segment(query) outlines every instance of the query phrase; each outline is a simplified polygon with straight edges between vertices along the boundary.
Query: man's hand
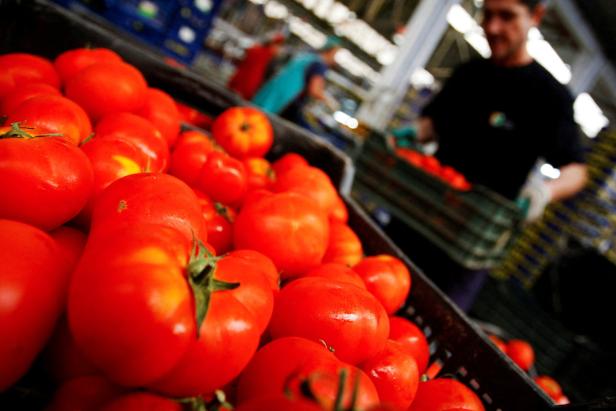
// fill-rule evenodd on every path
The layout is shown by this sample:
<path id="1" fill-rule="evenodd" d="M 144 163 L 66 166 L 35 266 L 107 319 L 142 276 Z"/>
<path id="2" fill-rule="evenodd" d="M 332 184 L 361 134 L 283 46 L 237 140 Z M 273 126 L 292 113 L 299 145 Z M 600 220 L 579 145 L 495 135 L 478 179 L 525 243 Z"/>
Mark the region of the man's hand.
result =
<path id="1" fill-rule="evenodd" d="M 546 183 L 552 195 L 551 197 L 552 201 L 559 201 L 571 197 L 583 189 L 586 183 L 588 175 L 586 165 L 579 163 L 571 163 L 560 168 L 560 176 L 556 179 Z"/>

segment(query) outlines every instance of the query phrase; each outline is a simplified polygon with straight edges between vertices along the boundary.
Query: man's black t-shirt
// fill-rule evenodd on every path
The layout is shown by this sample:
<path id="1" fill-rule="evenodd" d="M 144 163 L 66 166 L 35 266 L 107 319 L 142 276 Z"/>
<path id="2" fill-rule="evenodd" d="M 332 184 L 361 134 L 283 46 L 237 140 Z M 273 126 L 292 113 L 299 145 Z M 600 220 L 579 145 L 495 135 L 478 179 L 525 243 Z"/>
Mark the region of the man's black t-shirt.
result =
<path id="1" fill-rule="evenodd" d="M 573 118 L 573 100 L 569 91 L 538 63 L 533 62 L 529 65 L 511 68 L 496 66 L 488 60 L 474 60 L 459 67 L 445 85 L 441 91 L 424 109 L 423 115 L 431 118 L 439 138 L 439 148 L 436 155 L 442 163 L 452 166 L 464 174 L 469 181 L 486 186 L 512 200 L 516 197 L 529 172 L 539 157 L 543 157 L 549 163 L 558 167 L 574 162 L 582 162 L 582 155 L 577 128 Z"/>

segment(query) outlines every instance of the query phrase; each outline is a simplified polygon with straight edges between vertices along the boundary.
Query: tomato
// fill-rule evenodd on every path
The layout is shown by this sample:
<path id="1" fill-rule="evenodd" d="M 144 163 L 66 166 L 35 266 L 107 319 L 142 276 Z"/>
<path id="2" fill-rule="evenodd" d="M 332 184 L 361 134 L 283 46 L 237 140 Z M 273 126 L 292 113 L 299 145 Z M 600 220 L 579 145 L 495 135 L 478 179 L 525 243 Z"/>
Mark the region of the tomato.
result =
<path id="1" fill-rule="evenodd" d="M 199 191 L 195 190 L 197 196 L 202 210 L 203 217 L 206 223 L 208 243 L 216 250 L 217 254 L 223 254 L 231 250 L 233 242 L 233 225 L 237 214 L 230 208 L 220 203 L 213 202 L 209 197 Z"/>
<path id="2" fill-rule="evenodd" d="M 232 205 L 240 203 L 244 196 L 247 190 L 247 177 L 245 168 L 242 162 L 229 156 L 225 153 L 216 151 L 208 154 L 207 158 L 203 166 L 195 183 L 195 187 L 203 192 L 213 200 L 228 205 Z"/>
<path id="3" fill-rule="evenodd" d="M 76 145 L 77 145 L 92 134 L 92 127 L 90 121 L 83 109 L 73 102 L 65 97 L 52 95 L 40 95 L 26 100 L 12 111 L 9 115 L 7 122 L 10 123 L 19 122 L 22 127 L 34 127 L 48 133 L 59 133 L 64 138 Z"/>
<path id="4" fill-rule="evenodd" d="M 366 287 L 360 276 L 353 270 L 347 266 L 339 263 L 324 263 L 310 270 L 302 276 L 309 277 L 320 277 L 343 282 L 353 284 L 361 288 L 366 289 Z"/>
<path id="5" fill-rule="evenodd" d="M 266 159 L 258 157 L 248 158 L 243 160 L 243 163 L 247 172 L 247 182 L 249 190 L 260 189 L 268 189 L 274 182 L 274 172 L 270 164 Z"/>
<path id="6" fill-rule="evenodd" d="M 262 157 L 268 152 L 273 142 L 273 129 L 266 115 L 257 109 L 250 107 L 232 107 L 225 111 L 216 118 L 212 126 L 212 133 L 217 143 L 221 145 L 231 156 L 241 159 L 252 157 Z"/>
<path id="7" fill-rule="evenodd" d="M 260 252 L 269 257 L 280 271 L 282 279 L 290 278 L 299 275 L 320 263 L 325 253 L 329 236 L 329 223 L 324 213 L 316 206 L 312 200 L 302 195 L 294 193 L 267 194 L 263 193 L 256 198 L 245 204 L 238 215 L 234 227 L 234 244 L 237 249 L 252 249 Z"/>
<path id="8" fill-rule="evenodd" d="M 422 168 L 428 173 L 436 175 L 439 175 L 441 169 L 441 165 L 439 161 L 436 157 L 430 156 L 423 156 L 422 161 Z"/>
<path id="9" fill-rule="evenodd" d="M 106 48 L 79 48 L 66 51 L 58 55 L 54 62 L 54 66 L 63 83 L 65 83 L 83 69 L 97 63 L 118 63 L 122 62 L 122 58 L 118 54 L 111 50 Z"/>
<path id="10" fill-rule="evenodd" d="M 345 224 L 333 222 L 330 225 L 330 235 L 327 250 L 322 262 L 327 262 L 340 263 L 349 266 L 353 266 L 360 262 L 363 257 L 363 251 L 361 242 L 352 229 Z"/>
<path id="11" fill-rule="evenodd" d="M 450 181 L 450 185 L 454 188 L 461 191 L 467 191 L 471 189 L 472 185 L 466 180 L 464 176 L 458 174 L 455 178 Z"/>
<path id="12" fill-rule="evenodd" d="M 440 169 L 439 176 L 440 178 L 446 182 L 449 183 L 459 176 L 459 174 L 456 170 L 449 166 L 444 166 Z"/>
<path id="13" fill-rule="evenodd" d="M 198 179 L 201 169 L 205 163 L 208 153 L 214 151 L 214 143 L 208 136 L 200 132 L 190 130 L 182 133 L 179 137 L 171 154 L 169 173 L 177 177 L 189 185 L 193 186 Z"/>
<path id="14" fill-rule="evenodd" d="M 28 83 L 17 88 L 6 94 L 0 101 L 0 115 L 7 115 L 14 111 L 19 105 L 30 98 L 45 95 L 52 95 L 61 96 L 59 90 L 48 84 L 42 83 Z"/>
<path id="15" fill-rule="evenodd" d="M 430 355 L 430 349 L 425 335 L 422 330 L 406 318 L 396 316 L 392 316 L 390 319 L 390 331 L 389 338 L 402 344 L 404 349 L 410 353 L 416 361 L 419 373 L 423 373 L 427 367 Z"/>
<path id="16" fill-rule="evenodd" d="M 203 129 L 210 129 L 213 122 L 212 118 L 206 115 L 191 107 L 176 101 L 176 105 L 182 122 L 190 124 Z"/>
<path id="17" fill-rule="evenodd" d="M 299 154 L 295 153 L 287 153 L 277 160 L 272 163 L 272 167 L 277 177 L 284 174 L 289 170 L 297 166 L 309 166 L 308 161 L 304 157 Z"/>
<path id="18" fill-rule="evenodd" d="M 557 399 L 555 400 L 555 404 L 558 405 L 566 405 L 570 404 L 570 401 L 567 396 L 563 395 L 562 395 Z"/>
<path id="19" fill-rule="evenodd" d="M 110 138 L 100 139 L 95 138 L 82 146 L 82 150 L 89 158 L 93 168 L 94 174 L 94 181 L 92 194 L 88 202 L 84 207 L 78 217 L 78 222 L 85 227 L 89 227 L 92 213 L 95 202 L 98 197 L 110 184 L 119 179 L 128 175 L 143 173 L 147 166 L 147 158 L 137 147 L 130 142 L 119 139 Z"/>
<path id="20" fill-rule="evenodd" d="M 348 220 L 348 211 L 343 199 L 338 195 L 332 209 L 330 210 L 329 217 L 332 222 L 338 222 L 336 223 L 346 224 Z"/>
<path id="21" fill-rule="evenodd" d="M 62 261 L 66 271 L 72 275 L 83 252 L 87 238 L 86 234 L 75 228 L 66 226 L 62 226 L 54 230 L 49 233 L 56 242 L 58 249 L 58 256 Z"/>
<path id="22" fill-rule="evenodd" d="M 382 403 L 394 405 L 397 409 L 406 410 L 412 402 L 416 394 L 419 382 L 419 374 L 417 364 L 413 356 L 405 350 L 401 343 L 392 340 L 388 340 L 383 350 L 362 364 L 362 369 L 371 379 L 377 389 L 379 398 Z"/>
<path id="23" fill-rule="evenodd" d="M 452 411 L 456 410 L 473 411 L 484 411 L 483 404 L 476 394 L 463 384 L 453 379 L 443 378 L 420 383 L 415 398 L 408 411 Z"/>
<path id="24" fill-rule="evenodd" d="M 496 347 L 504 353 L 506 353 L 506 344 L 503 340 L 498 337 L 494 335 L 488 335 L 489 338 Z"/>
<path id="25" fill-rule="evenodd" d="M 0 97 L 2 97 L 16 88 L 31 83 L 43 83 L 48 84 L 57 89 L 60 87 L 60 80 L 51 62 L 45 58 L 25 53 L 11 53 L 9 54 L 0 55 L 0 66 L 2 69 L 0 72 Z"/>
<path id="26" fill-rule="evenodd" d="M 92 229 L 104 228 L 121 224 L 130 226 L 136 224 L 151 223 L 160 224 L 178 229 L 190 242 L 195 236 L 203 241 L 208 237 L 200 206 L 194 191 L 183 182 L 172 176 L 161 174 L 140 173 L 127 176 L 117 180 L 106 188 L 97 198 L 92 215 Z"/>
<path id="27" fill-rule="evenodd" d="M 316 202 L 323 211 L 329 214 L 334 207 L 338 195 L 336 190 L 328 176 L 321 170 L 315 167 L 306 166 L 304 167 L 294 167 L 285 173 L 277 177 L 277 179 L 273 187 L 273 191 L 278 192 L 294 192 L 308 196 Z"/>
<path id="28" fill-rule="evenodd" d="M 322 411 L 323 409 L 316 403 L 306 400 L 297 398 L 291 399 L 281 393 L 277 395 L 257 397 L 234 408 L 235 411 L 261 411 L 265 410 L 272 411 L 287 411 L 291 410 L 298 411 Z"/>
<path id="29" fill-rule="evenodd" d="M 274 291 L 278 291 L 279 289 L 280 276 L 276 267 L 270 258 L 254 250 L 234 250 L 228 255 L 245 260 L 248 264 L 252 265 L 252 269 L 259 269 L 268 281 L 270 288 Z"/>
<path id="30" fill-rule="evenodd" d="M 147 84 L 141 73 L 133 66 L 123 63 L 95 63 L 85 68 L 68 80 L 65 89 L 66 96 L 81 106 L 88 114 L 92 120 L 96 121 L 107 114 L 125 112 L 133 112 L 139 109 L 145 102 L 147 90 Z"/>
<path id="31" fill-rule="evenodd" d="M 387 255 L 378 255 L 380 256 L 368 257 L 352 268 L 363 278 L 368 290 L 382 303 L 389 315 L 394 313 L 403 306 L 410 291 L 411 285 L 411 277 L 409 272 L 403 262 L 395 257 Z"/>
<path id="32" fill-rule="evenodd" d="M 118 113 L 105 116 L 98 122 L 95 128 L 96 139 L 111 138 L 119 138 L 130 142 L 142 152 L 148 159 L 148 171 L 153 172 L 165 172 L 167 169 L 170 155 L 168 145 L 158 130 L 148 121 L 136 115 L 129 113 Z"/>
<path id="33" fill-rule="evenodd" d="M 25 222 L 47 230 L 58 227 L 73 218 L 83 207 L 91 194 L 93 179 L 92 167 L 86 155 L 77 147 L 64 139 L 56 137 L 41 137 L 33 138 L 18 136 L 10 137 L 20 133 L 0 128 L 0 202 L 0 218 L 7 218 Z M 36 134 L 37 130 L 28 130 Z"/>
<path id="34" fill-rule="evenodd" d="M 239 378 L 237 393 L 237 400 L 239 407 L 252 403 L 254 399 L 279 395 L 287 393 L 298 399 L 305 395 L 305 390 L 301 386 L 307 386 L 317 402 L 321 405 L 321 409 L 333 409 L 332 405 L 336 398 L 342 370 L 346 371 L 347 377 L 343 392 L 343 404 L 346 410 L 349 406 L 356 379 L 359 379 L 359 394 L 357 404 L 359 409 L 364 409 L 378 402 L 378 396 L 376 390 L 368 377 L 361 371 L 338 360 L 323 344 L 297 337 L 283 337 L 267 344 L 256 353 Z"/>
<path id="35" fill-rule="evenodd" d="M 0 328 L 5 337 L 0 342 L 0 393 L 8 388 L 27 371 L 53 331 L 54 324 L 60 315 L 66 296 L 68 277 L 64 264 L 58 256 L 58 249 L 56 243 L 48 234 L 32 226 L 11 220 L 0 220 L 0 259 L 2 266 L 0 273 Z"/>
<path id="36" fill-rule="evenodd" d="M 100 371 L 89 361 L 77 347 L 74 339 L 69 329 L 68 322 L 65 316 L 62 316 L 58 322 L 45 350 L 44 356 L 46 368 L 55 381 L 60 382 L 69 380 L 85 376 L 99 375 Z"/>
<path id="37" fill-rule="evenodd" d="M 283 288 L 277 298 L 270 326 L 270 334 L 274 339 L 286 336 L 298 336 L 317 341 L 323 340 L 334 349 L 338 358 L 351 364 L 358 364 L 382 350 L 389 334 L 389 321 L 386 313 L 381 304 L 367 291 L 351 284 L 314 277 L 296 279 Z"/>
<path id="38" fill-rule="evenodd" d="M 180 116 L 175 101 L 166 93 L 160 90 L 152 88 L 148 88 L 145 95 L 145 102 L 142 107 L 135 113 L 149 121 L 158 129 L 163 137 L 170 148 L 174 145 L 180 132 Z"/>
<path id="39" fill-rule="evenodd" d="M 58 388 L 50 405 L 46 410 L 51 411 L 97 410 L 103 405 L 122 395 L 123 389 L 111 383 L 101 376 L 84 376 L 67 381 Z"/>
<path id="40" fill-rule="evenodd" d="M 516 339 L 512 339 L 507 343 L 506 348 L 506 353 L 511 359 L 515 363 L 524 371 L 529 371 L 532 366 L 533 366 L 535 357 L 533 348 L 528 342 L 521 340 Z"/>
<path id="41" fill-rule="evenodd" d="M 563 395 L 562 389 L 557 381 L 550 377 L 545 375 L 542 375 L 534 377 L 534 381 L 541 389 L 547 393 L 549 397 L 553 399 L 556 403 Z"/>
<path id="42" fill-rule="evenodd" d="M 108 403 L 99 409 L 99 411 L 182 411 L 182 405 L 174 400 L 163 397 L 157 395 L 144 392 L 138 392 L 136 393 L 128 394 L 118 398 Z"/>
<path id="43" fill-rule="evenodd" d="M 416 167 L 421 167 L 423 162 L 424 155 L 416 151 L 410 150 L 406 153 L 406 154 L 404 158 L 411 164 Z"/>

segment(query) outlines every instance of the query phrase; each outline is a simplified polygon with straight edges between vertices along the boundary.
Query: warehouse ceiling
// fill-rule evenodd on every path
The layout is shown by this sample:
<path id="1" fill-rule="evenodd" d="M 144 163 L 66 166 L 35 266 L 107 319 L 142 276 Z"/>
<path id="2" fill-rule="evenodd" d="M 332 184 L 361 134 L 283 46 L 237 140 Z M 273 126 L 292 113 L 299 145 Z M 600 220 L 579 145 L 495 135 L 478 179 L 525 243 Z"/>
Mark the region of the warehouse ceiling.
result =
<path id="1" fill-rule="evenodd" d="M 601 44 L 607 57 L 611 60 L 612 65 L 616 66 L 616 1 L 612 0 L 576 0 L 576 4 L 595 33 L 598 40 Z"/>

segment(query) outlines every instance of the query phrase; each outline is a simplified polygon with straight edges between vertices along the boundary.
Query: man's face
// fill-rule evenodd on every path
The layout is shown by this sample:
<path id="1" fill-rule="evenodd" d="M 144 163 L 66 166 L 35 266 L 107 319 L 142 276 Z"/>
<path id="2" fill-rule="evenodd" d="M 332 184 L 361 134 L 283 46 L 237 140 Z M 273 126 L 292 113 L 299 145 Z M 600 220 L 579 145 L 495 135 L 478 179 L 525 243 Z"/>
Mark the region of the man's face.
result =
<path id="1" fill-rule="evenodd" d="M 515 56 L 519 52 L 521 48 L 526 46 L 527 35 L 530 28 L 538 24 L 541 16 L 538 8 L 531 10 L 519 0 L 485 0 L 484 5 L 482 25 L 492 52 L 492 58 L 496 61 L 506 61 Z"/>

